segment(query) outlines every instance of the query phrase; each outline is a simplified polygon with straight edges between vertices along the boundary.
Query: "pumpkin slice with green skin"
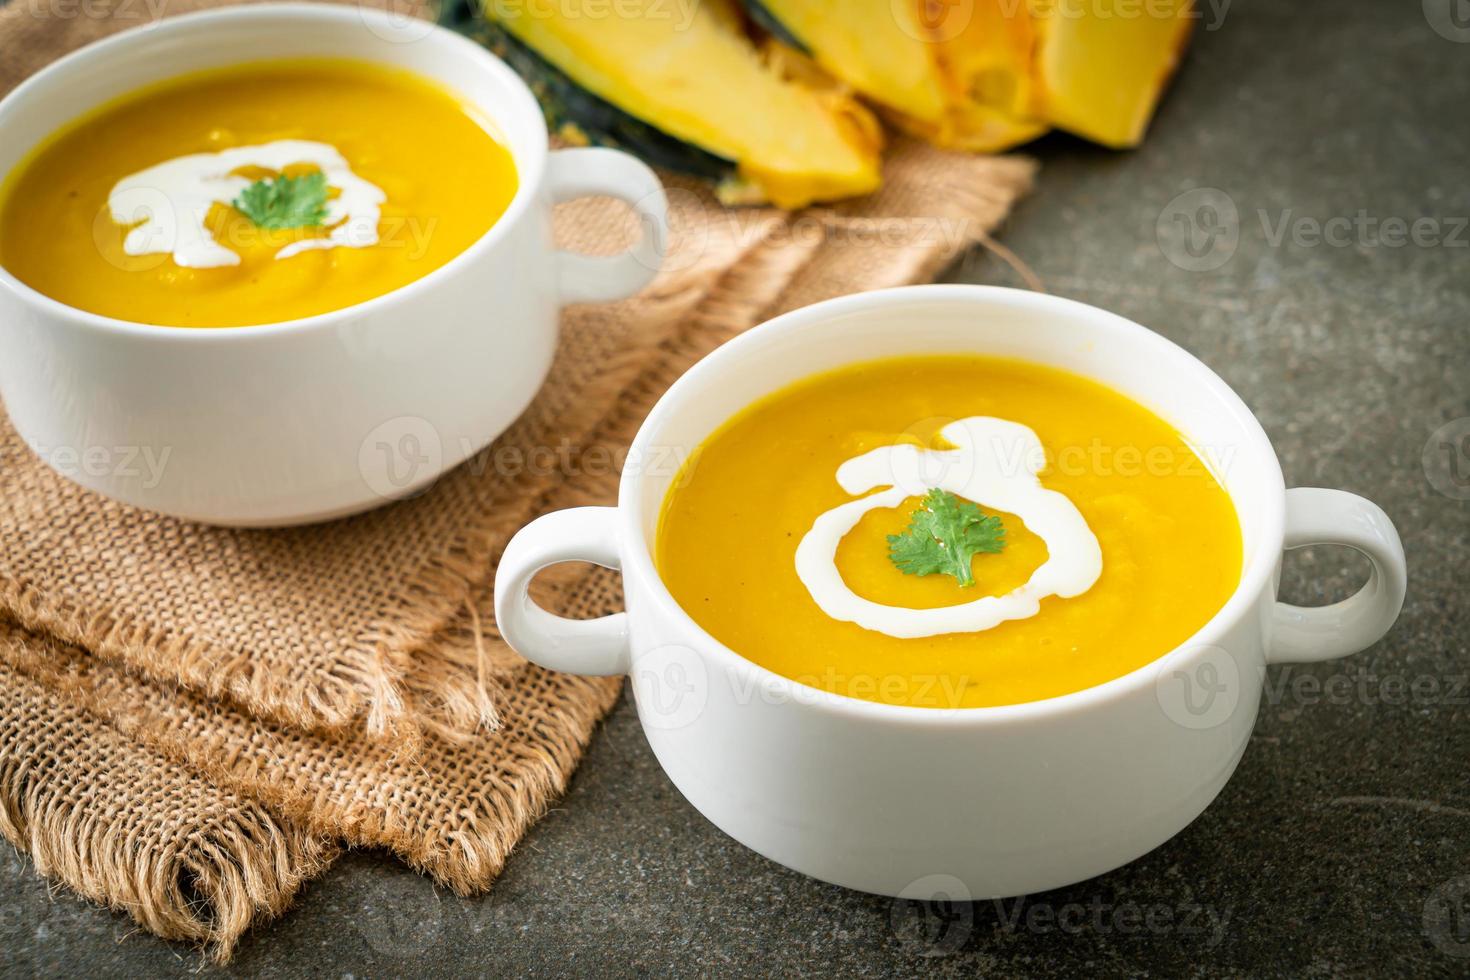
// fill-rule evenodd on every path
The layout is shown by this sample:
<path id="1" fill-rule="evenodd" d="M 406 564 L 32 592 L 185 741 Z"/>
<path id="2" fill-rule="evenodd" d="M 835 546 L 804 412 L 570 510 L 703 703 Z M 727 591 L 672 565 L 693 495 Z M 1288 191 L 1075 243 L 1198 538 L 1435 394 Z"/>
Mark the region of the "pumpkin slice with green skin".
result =
<path id="1" fill-rule="evenodd" d="M 777 40 L 808 53 L 820 66 L 871 100 L 898 127 L 941 147 L 979 152 L 995 152 L 1032 140 L 1048 128 L 1031 113 L 1031 60 L 1035 44 L 1032 21 L 1024 0 L 968 0 L 958 3 L 939 0 L 743 0 L 748 13 Z"/>
<path id="2" fill-rule="evenodd" d="M 438 23 L 480 43 L 507 62 L 531 87 L 553 132 L 571 144 L 592 144 L 632 150 L 653 166 L 718 183 L 737 183 L 738 175 L 734 162 L 714 155 L 691 144 L 673 138 L 581 88 L 574 81 L 479 13 L 473 0 L 448 0 L 441 6 Z"/>
<path id="3" fill-rule="evenodd" d="M 744 32 L 737 10 L 726 0 L 702 0 L 697 5 L 679 6 L 660 0 L 622 0 L 611 9 L 603 0 L 558 0 L 554 2 L 489 2 L 483 12 L 530 53 L 589 95 L 676 142 L 687 144 L 706 155 L 697 157 L 706 172 L 729 160 L 737 179 L 721 182 L 721 198 L 738 203 L 768 201 L 786 209 L 867 193 L 879 186 L 880 130 L 870 113 L 843 93 L 816 89 L 785 77 L 763 57 Z M 558 107 L 573 122 L 578 122 L 575 99 L 562 92 Z M 622 125 L 622 141 L 632 152 L 642 152 L 633 127 Z M 533 90 L 555 87 L 544 78 L 530 78 Z"/>
<path id="4" fill-rule="evenodd" d="M 736 190 L 742 187 L 735 163 L 670 136 L 586 91 L 570 78 L 500 28 L 482 19 L 470 24 L 455 24 L 456 29 L 480 42 L 505 61 L 530 84 L 553 133 L 570 144 L 614 147 L 634 152 L 650 165 L 701 179 Z"/>
<path id="5" fill-rule="evenodd" d="M 798 38 L 759 0 L 742 0 L 742 6 L 753 22 L 772 37 L 775 41 L 804 55 L 811 56 L 811 50 Z"/>
<path id="6" fill-rule="evenodd" d="M 778 40 L 806 52 L 826 71 L 883 107 L 922 121 L 939 124 L 947 112 L 947 93 L 918 3 L 905 0 L 744 0 L 747 11 Z"/>

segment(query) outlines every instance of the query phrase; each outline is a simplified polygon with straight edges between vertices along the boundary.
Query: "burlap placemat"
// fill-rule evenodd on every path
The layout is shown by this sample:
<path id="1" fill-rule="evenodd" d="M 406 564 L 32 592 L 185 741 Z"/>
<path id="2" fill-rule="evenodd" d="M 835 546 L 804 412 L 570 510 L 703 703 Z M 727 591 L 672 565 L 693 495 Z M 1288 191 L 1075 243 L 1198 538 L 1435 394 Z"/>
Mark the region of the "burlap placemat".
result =
<path id="1" fill-rule="evenodd" d="M 535 513 L 576 503 L 611 503 L 616 487 L 616 458 L 655 398 L 697 357 L 774 312 L 842 293 L 924 280 L 998 224 L 1029 183 L 1032 165 L 1020 159 L 951 156 L 905 141 L 891 153 L 886 190 L 864 201 L 790 216 L 767 210 L 722 211 L 701 188 L 674 182 L 675 244 L 659 283 L 632 302 L 568 311 L 552 384 L 499 443 L 416 499 L 350 521 L 285 532 L 239 532 L 193 526 L 111 504 L 54 476 L 0 425 L 0 618 L 0 659 L 25 673 L 0 672 L 0 699 L 24 703 L 31 715 L 0 728 L 0 774 L 20 770 L 23 780 L 0 779 L 1 832 L 45 860 L 37 866 L 93 898 L 128 908 L 143 926 L 165 935 L 208 939 L 223 958 L 252 917 L 274 912 L 330 852 L 315 839 L 386 847 L 461 893 L 488 887 L 514 843 L 564 786 L 596 722 L 616 700 L 618 681 L 550 675 L 521 661 L 497 638 L 490 599 L 492 566 L 509 535 Z M 182 839 L 252 839 L 252 883 L 243 890 L 215 889 L 201 914 L 191 869 L 186 887 L 138 892 L 135 882 L 157 872 L 144 862 L 176 829 Z M 538 584 L 547 604 L 572 614 L 600 615 L 620 602 L 615 576 L 565 573 Z M 558 213 L 558 237 L 590 250 L 613 249 L 626 232 L 621 209 L 593 201 Z M 62 21 L 41 32 L 13 6 L 0 12 L 0 48 L 23 38 L 56 52 L 99 31 Z M 254 801 L 273 815 L 275 832 L 264 833 L 254 812 L 225 804 L 171 809 L 173 821 L 158 820 L 181 764 L 200 775 L 199 799 Z M 507 470 L 493 461 L 549 449 L 555 466 Z M 121 747 L 136 754 L 134 779 L 112 778 Z M 21 816 L 27 795 L 44 801 L 51 820 Z M 107 808 L 88 806 L 96 786 L 106 787 Z M 72 745 L 63 767 L 48 746 Z"/>
<path id="2" fill-rule="evenodd" d="M 255 800 L 213 784 L 127 738 L 68 699 L 0 663 L 0 834 L 30 854 L 38 872 L 61 880 L 86 897 L 132 914 L 141 926 L 165 938 L 196 941 L 225 954 L 251 922 L 282 912 L 304 881 L 320 872 L 336 852 L 335 845 L 272 812 Z"/>

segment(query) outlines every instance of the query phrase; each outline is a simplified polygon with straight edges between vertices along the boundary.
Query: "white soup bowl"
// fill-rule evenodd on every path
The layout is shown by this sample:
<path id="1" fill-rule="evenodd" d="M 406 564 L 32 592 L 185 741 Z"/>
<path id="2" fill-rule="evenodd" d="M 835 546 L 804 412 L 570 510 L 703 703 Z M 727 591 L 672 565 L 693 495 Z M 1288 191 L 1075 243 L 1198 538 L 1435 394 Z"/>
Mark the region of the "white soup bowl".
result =
<path id="1" fill-rule="evenodd" d="M 666 243 L 666 200 L 655 175 L 635 158 L 607 148 L 549 151 L 545 120 L 528 87 L 505 64 L 473 41 L 424 22 L 351 6 L 264 4 L 190 14 L 135 29 L 81 48 L 31 77 L 0 102 L 0 176 L 9 172 L 63 124 L 138 88 L 184 74 L 263 60 L 320 57 L 367 61 L 407 70 L 447 86 L 491 120 L 513 155 L 520 186 L 503 216 L 465 252 L 416 281 L 369 301 L 309 318 L 257 326 L 200 329 L 161 327 L 95 315 L 47 298 L 0 268 L 0 396 L 19 435 L 58 472 L 103 495 L 173 516 L 226 525 L 261 526 L 293 524 L 347 515 L 415 492 L 492 441 L 522 412 L 547 375 L 556 342 L 559 307 L 568 302 L 616 300 L 632 295 L 654 278 Z M 634 207 L 643 236 L 629 252 L 607 258 L 558 251 L 551 240 L 553 204 L 587 195 L 610 195 Z"/>
<path id="2" fill-rule="evenodd" d="M 1261 427 L 1238 397 L 1202 363 L 1166 339 L 1119 316 L 1063 298 L 1001 288 L 948 285 L 893 289 L 840 298 L 788 313 L 725 344 L 686 373 L 654 407 L 632 445 L 616 505 L 553 512 L 524 527 L 505 550 L 495 581 L 499 630 L 514 648 L 545 668 L 591 674 L 629 674 L 644 732 L 668 777 L 700 812 L 735 839 L 792 869 L 852 888 L 908 898 L 1017 896 L 1066 885 L 1108 871 L 1155 848 L 1190 823 L 1220 791 L 1248 746 L 1267 664 L 1324 660 L 1351 654 L 1377 641 L 1396 619 L 1405 594 L 1405 554 L 1391 522 L 1374 503 L 1335 489 L 1286 489 L 1277 459 Z M 711 637 L 678 604 L 660 579 L 653 557 L 660 506 L 684 456 L 733 415 L 760 397 L 814 374 L 873 358 L 942 353 L 999 355 L 1051 365 L 1093 378 L 1152 409 L 1207 452 L 1238 513 L 1244 543 L 1240 584 L 1218 613 L 1179 649 L 1108 683 L 1043 701 L 987 708 L 899 707 L 820 691 L 766 670 Z M 1316 543 L 1348 544 L 1370 557 L 1371 577 L 1359 593 L 1334 605 L 1308 609 L 1276 601 L 1282 550 Z M 537 569 L 573 559 L 622 570 L 627 612 L 584 622 L 555 617 L 529 600 L 526 588 Z M 1138 602 L 1170 602 L 1165 594 L 1138 596 Z"/>

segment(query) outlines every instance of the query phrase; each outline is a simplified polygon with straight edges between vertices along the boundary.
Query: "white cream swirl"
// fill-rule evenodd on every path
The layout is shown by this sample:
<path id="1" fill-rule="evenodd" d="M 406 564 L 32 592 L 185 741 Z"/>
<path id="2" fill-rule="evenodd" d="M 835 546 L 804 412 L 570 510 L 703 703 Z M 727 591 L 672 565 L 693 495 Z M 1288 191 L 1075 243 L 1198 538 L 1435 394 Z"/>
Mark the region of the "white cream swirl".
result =
<path id="1" fill-rule="evenodd" d="M 843 490 L 855 495 L 883 485 L 889 488 L 835 507 L 819 516 L 800 542 L 796 554 L 796 572 L 818 606 L 832 618 L 901 639 L 988 630 L 1003 622 L 1035 616 L 1041 599 L 1051 596 L 1070 598 L 1090 590 L 1102 572 L 1102 556 L 1098 540 L 1070 498 L 1042 486 L 1036 474 L 1045 466 L 1045 453 L 1036 434 L 1027 426 L 994 417 L 971 417 L 947 424 L 940 434 L 956 449 L 928 450 L 905 444 L 880 448 L 844 462 L 835 475 Z M 921 609 L 884 605 L 856 595 L 843 580 L 834 560 L 839 543 L 869 510 L 899 506 L 904 500 L 938 488 L 993 510 L 1016 515 L 1048 545 L 1048 558 L 1023 585 L 1006 594 L 946 607 Z"/>
<path id="2" fill-rule="evenodd" d="M 277 250 L 277 261 L 313 249 L 377 245 L 381 206 L 387 197 L 378 186 L 357 176 L 341 153 L 328 143 L 299 140 L 280 140 L 269 143 L 177 157 L 125 177 L 112 188 L 107 201 L 113 222 L 128 225 L 138 223 L 124 239 L 124 250 L 130 257 L 167 252 L 181 268 L 209 268 L 239 265 L 239 254 L 215 240 L 205 220 L 214 203 L 229 204 L 254 181 L 232 172 L 245 167 L 258 167 L 278 172 L 291 165 L 307 164 L 319 168 L 338 195 L 328 200 L 324 225 L 331 230 L 327 235 L 301 239 Z"/>

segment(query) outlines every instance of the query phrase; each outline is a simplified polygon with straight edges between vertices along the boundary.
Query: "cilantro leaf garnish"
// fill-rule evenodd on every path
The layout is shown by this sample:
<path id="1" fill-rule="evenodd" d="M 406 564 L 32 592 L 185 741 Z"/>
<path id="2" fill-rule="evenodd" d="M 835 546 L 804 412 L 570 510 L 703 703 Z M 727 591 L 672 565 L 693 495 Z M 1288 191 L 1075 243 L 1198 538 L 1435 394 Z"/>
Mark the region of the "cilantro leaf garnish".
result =
<path id="1" fill-rule="evenodd" d="M 256 181 L 244 189 L 231 204 L 259 227 L 269 229 L 289 229 L 321 226 L 325 221 L 327 213 L 328 187 L 325 174 L 319 171 L 292 177 L 281 175 Z"/>
<path id="2" fill-rule="evenodd" d="M 932 488 L 924 497 L 920 508 L 912 513 L 911 522 L 904 533 L 887 536 L 890 560 L 902 573 L 914 575 L 948 574 L 954 576 L 962 588 L 974 585 L 970 561 L 975 554 L 1001 552 L 1004 547 L 1004 527 L 999 516 L 984 514 L 976 504 L 962 500 L 948 491 Z"/>

